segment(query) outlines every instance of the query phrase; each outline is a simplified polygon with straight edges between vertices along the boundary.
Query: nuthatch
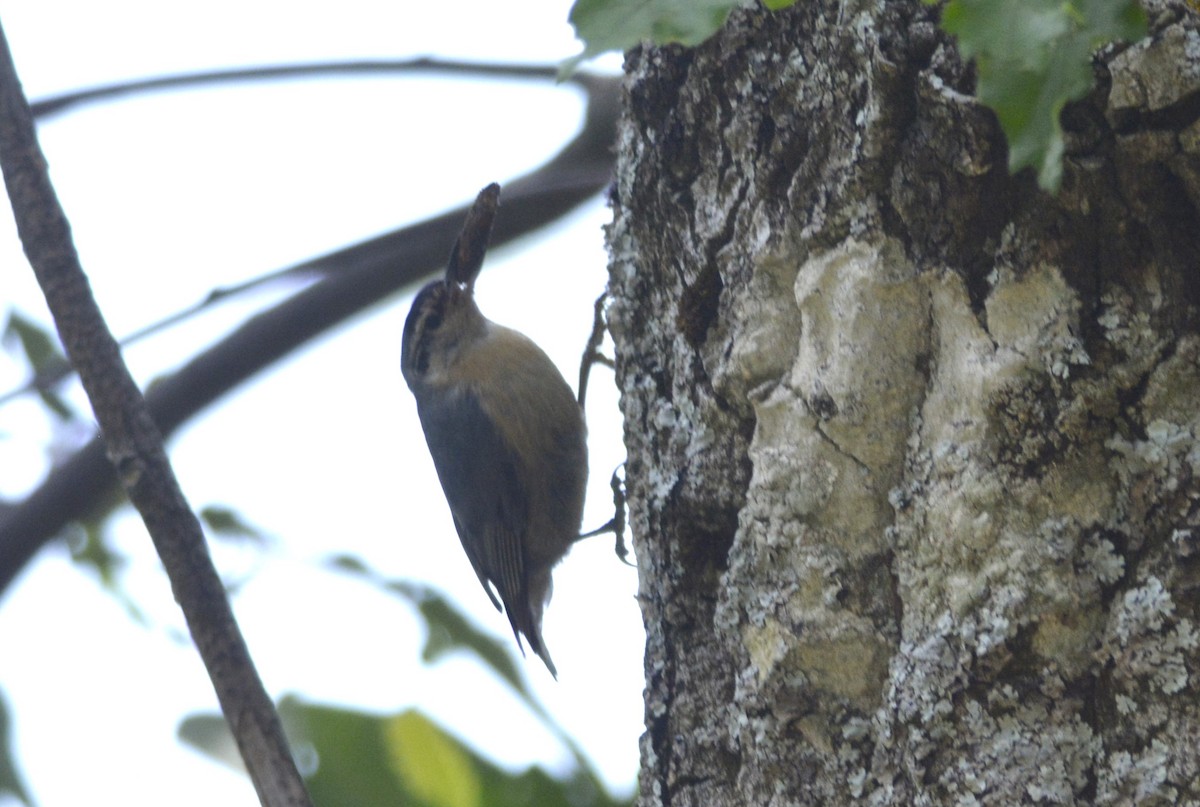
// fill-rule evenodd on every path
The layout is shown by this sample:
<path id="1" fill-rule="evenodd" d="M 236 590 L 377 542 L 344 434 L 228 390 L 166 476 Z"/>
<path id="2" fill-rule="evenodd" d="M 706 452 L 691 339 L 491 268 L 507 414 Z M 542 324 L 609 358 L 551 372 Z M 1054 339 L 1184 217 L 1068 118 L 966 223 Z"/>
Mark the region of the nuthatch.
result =
<path id="1" fill-rule="evenodd" d="M 545 353 L 525 335 L 484 318 L 473 299 L 473 285 L 481 267 L 500 189 L 495 183 L 481 192 L 451 253 L 445 279 L 429 283 L 417 294 L 403 329 L 402 374 L 415 397 L 420 421 L 463 547 L 483 587 L 499 611 L 502 602 L 520 648 L 522 634 L 553 675 L 557 673 L 541 634 L 542 613 L 551 593 L 551 571 L 579 537 L 588 467 L 584 412 L 563 377 Z"/>

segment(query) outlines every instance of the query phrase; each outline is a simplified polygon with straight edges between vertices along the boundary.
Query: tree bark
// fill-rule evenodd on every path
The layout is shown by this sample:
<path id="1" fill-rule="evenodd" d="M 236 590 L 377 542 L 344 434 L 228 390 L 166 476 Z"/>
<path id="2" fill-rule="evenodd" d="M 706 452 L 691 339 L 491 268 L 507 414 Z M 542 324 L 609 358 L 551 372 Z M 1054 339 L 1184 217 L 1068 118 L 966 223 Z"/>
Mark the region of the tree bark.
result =
<path id="1" fill-rule="evenodd" d="M 629 455 L 627 475 L 648 637 L 641 805 L 1172 803 L 1200 800 L 1200 636 L 1195 629 L 1200 588 L 1200 340 L 1197 335 L 1200 255 L 1200 20 L 1182 3 L 1148 2 L 1151 35 L 1134 46 L 1108 46 L 1096 56 L 1096 90 L 1062 114 L 1067 139 L 1063 187 L 1057 198 L 1038 191 L 1030 171 L 1011 177 L 996 117 L 973 97 L 973 72 L 936 28 L 936 9 L 914 2 L 835 3 L 812 0 L 778 13 L 742 8 L 700 49 L 644 48 L 629 54 L 610 247 L 611 316 Z"/>

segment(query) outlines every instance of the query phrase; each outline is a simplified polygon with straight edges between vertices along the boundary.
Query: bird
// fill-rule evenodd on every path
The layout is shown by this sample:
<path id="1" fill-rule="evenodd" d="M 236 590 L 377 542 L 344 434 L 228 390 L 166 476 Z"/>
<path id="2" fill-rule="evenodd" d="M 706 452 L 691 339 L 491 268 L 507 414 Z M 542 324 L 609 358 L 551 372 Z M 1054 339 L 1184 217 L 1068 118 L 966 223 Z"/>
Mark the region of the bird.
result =
<path id="1" fill-rule="evenodd" d="M 558 674 L 542 635 L 542 617 L 552 592 L 552 570 L 579 538 L 588 468 L 585 415 L 571 388 L 546 353 L 524 334 L 485 318 L 474 299 L 474 285 L 482 264 L 499 196 L 499 186 L 493 183 L 480 193 L 455 244 L 444 278 L 426 284 L 415 297 L 402 333 L 402 374 L 416 401 L 420 423 L 461 544 L 479 580 L 495 607 L 506 614 L 523 655 L 522 636 L 556 679 Z"/>

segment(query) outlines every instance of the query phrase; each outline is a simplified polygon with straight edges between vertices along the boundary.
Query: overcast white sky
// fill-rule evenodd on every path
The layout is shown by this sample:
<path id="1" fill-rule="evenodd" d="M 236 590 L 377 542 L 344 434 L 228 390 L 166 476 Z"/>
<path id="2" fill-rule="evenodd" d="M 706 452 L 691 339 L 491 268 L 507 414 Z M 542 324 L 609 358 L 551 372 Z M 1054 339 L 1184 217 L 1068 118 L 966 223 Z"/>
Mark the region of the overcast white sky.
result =
<path id="1" fill-rule="evenodd" d="M 119 336 L 197 301 L 212 289 L 333 249 L 469 200 L 487 181 L 512 179 L 548 158 L 578 128 L 581 99 L 568 87 L 381 77 L 292 82 L 154 95 L 82 109 L 44 124 L 39 134 L 100 305 Z M 275 539 L 267 555 L 218 546 L 218 562 L 229 575 L 249 577 L 234 606 L 270 691 L 388 713 L 416 704 L 502 763 L 563 765 L 567 754 L 472 663 L 454 658 L 427 670 L 416 661 L 422 638 L 412 612 L 396 601 L 320 570 L 320 560 L 336 552 L 359 555 L 386 576 L 424 581 L 449 592 L 484 627 L 511 641 L 506 620 L 492 609 L 459 547 L 398 367 L 400 334 L 409 299 L 382 306 L 240 390 L 176 437 L 171 454 L 192 505 L 232 505 Z M 139 521 L 125 514 L 117 520 L 116 543 L 132 560 L 123 580 L 150 619 L 141 626 L 58 546 L 44 551 L 0 604 L 0 689 L 12 709 L 19 763 L 40 805 L 255 805 L 248 781 L 178 744 L 174 734 L 181 716 L 217 708 L 204 669 L 182 634 L 182 622 Z M 553 63 L 578 51 L 566 19 L 568 2 L 344 3 L 212 2 L 201 6 L 152 2 L 0 2 L 0 17 L 30 98 L 124 79 L 256 64 L 419 56 Z M 558 571 L 544 632 L 561 674 L 556 684 L 534 658 L 525 668 L 548 707 L 581 742 L 617 793 L 633 787 L 641 727 L 642 629 L 636 602 L 636 572 L 617 563 L 608 537 L 577 547 Z M 606 272 L 601 230 L 609 214 L 599 199 L 550 232 L 492 256 L 477 287 L 484 314 L 524 331 L 545 347 L 572 382 Z M 50 435 L 35 404 L 0 408 L 0 496 L 18 496 L 45 472 Z M 169 369 L 287 289 L 245 300 L 129 351 L 127 358 L 143 382 Z M 593 479 L 585 525 L 600 524 L 612 514 L 606 479 L 623 456 L 611 374 L 600 369 L 588 395 Z M 44 304 L 20 251 L 5 204 L 0 229 L 0 315 L 12 307 L 47 323 Z M 22 383 L 22 369 L 0 354 L 0 392 Z M 473 130 L 486 119 L 491 140 L 481 149 Z"/>

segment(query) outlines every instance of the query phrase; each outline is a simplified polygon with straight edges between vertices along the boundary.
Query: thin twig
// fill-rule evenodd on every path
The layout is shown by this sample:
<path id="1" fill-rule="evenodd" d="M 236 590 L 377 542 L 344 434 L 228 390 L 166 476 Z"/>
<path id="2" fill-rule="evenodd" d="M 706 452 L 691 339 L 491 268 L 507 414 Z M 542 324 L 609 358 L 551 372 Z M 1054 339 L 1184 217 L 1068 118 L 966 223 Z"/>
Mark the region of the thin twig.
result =
<path id="1" fill-rule="evenodd" d="M 96 303 L 72 242 L 69 225 L 49 179 L 45 158 L 38 144 L 29 107 L 20 85 L 5 35 L 0 27 L 0 162 L 23 247 L 45 296 L 67 354 L 75 366 L 101 428 L 109 456 L 132 503 L 140 513 L 169 576 L 175 597 L 179 602 L 262 804 L 271 807 L 302 807 L 311 804 L 284 738 L 277 713 L 257 674 L 210 557 L 198 519 L 190 509 L 165 454 L 161 436 Z"/>

